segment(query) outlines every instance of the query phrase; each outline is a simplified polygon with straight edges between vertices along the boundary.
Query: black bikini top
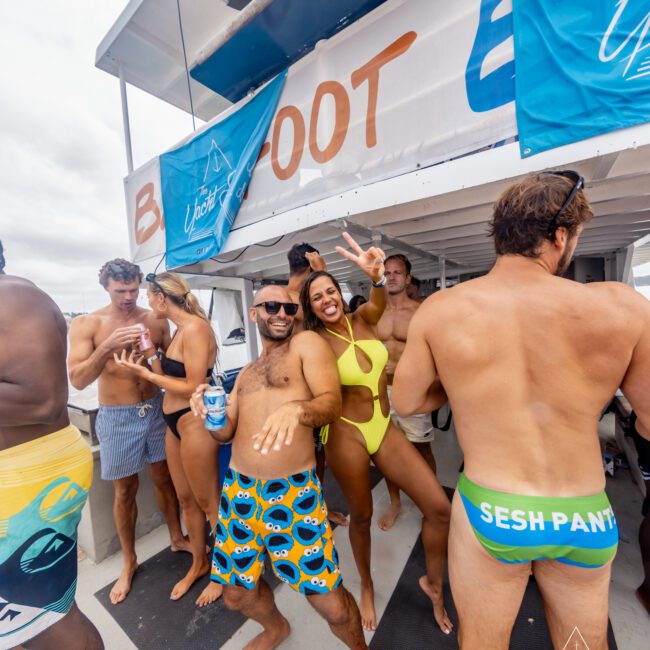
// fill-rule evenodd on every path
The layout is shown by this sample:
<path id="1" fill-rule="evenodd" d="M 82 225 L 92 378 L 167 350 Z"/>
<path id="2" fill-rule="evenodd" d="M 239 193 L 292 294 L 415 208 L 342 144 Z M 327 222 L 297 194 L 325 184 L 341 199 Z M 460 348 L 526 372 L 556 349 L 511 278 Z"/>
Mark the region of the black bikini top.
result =
<path id="1" fill-rule="evenodd" d="M 184 363 L 163 355 L 161 359 L 161 367 L 165 375 L 180 378 L 186 378 L 186 372 Z M 206 373 L 206 377 L 211 376 L 213 368 L 209 368 Z"/>

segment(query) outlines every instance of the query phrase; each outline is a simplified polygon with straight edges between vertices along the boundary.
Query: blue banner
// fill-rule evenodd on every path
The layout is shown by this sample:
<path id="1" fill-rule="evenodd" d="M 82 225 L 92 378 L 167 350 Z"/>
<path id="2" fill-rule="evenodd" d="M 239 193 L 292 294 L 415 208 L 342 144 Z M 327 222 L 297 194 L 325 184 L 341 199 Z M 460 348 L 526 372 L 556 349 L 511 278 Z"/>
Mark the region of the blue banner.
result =
<path id="1" fill-rule="evenodd" d="M 650 121 L 650 3 L 645 0 L 513 0 L 516 80 L 515 86 L 517 119 L 522 157 L 621 128 Z"/>
<path id="2" fill-rule="evenodd" d="M 171 269 L 204 260 L 218 254 L 224 245 L 238 211 L 279 100 L 286 77 L 286 71 L 279 75 L 241 108 L 206 130 L 184 145 L 160 156 L 160 170 L 166 233 L 166 268 Z"/>

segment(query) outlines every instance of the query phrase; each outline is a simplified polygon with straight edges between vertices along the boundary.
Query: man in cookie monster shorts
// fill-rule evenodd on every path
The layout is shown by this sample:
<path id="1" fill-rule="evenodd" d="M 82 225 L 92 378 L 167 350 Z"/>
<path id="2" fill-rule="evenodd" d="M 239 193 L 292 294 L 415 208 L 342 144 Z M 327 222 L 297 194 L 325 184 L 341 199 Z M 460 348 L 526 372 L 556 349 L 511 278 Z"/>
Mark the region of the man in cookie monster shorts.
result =
<path id="1" fill-rule="evenodd" d="M 263 349 L 261 356 L 241 371 L 228 399 L 226 427 L 210 433 L 222 443 L 232 441 L 232 458 L 224 480 L 217 526 L 211 578 L 224 585 L 224 601 L 227 606 L 262 624 L 263 630 L 253 643 L 263 647 L 275 647 L 290 635 L 290 625 L 276 607 L 272 591 L 262 578 L 265 559 L 269 558 L 275 574 L 297 592 L 305 595 L 313 607 L 328 623 L 333 633 L 350 648 L 366 649 L 357 604 L 342 584 L 335 545 L 317 472 L 312 430 L 339 417 L 341 405 L 340 381 L 333 351 L 318 334 L 308 331 L 292 334 L 297 305 L 284 287 L 275 285 L 262 288 L 255 296 L 249 315 L 259 328 Z M 205 417 L 202 395 L 207 385 L 201 385 L 190 403 L 195 414 Z"/>

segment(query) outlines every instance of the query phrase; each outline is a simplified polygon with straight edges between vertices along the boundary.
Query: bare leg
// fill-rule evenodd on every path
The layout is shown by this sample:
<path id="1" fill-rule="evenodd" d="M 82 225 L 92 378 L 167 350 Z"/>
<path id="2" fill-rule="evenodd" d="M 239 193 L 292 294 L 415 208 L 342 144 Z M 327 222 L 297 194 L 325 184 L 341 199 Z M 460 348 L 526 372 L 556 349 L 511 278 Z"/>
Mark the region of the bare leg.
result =
<path id="1" fill-rule="evenodd" d="M 326 462 L 324 446 L 320 445 L 321 446 L 316 448 L 316 472 L 322 487 L 324 485 L 324 481 Z M 348 526 L 349 524 L 348 518 L 341 512 L 330 510 L 328 508 L 328 520 L 333 524 L 344 526 Z"/>
<path id="2" fill-rule="evenodd" d="M 103 650 L 104 645 L 98 631 L 88 618 L 79 610 L 75 602 L 69 612 L 57 623 L 27 642 L 26 647 L 30 650 L 59 650 L 64 648 L 68 650 Z"/>
<path id="3" fill-rule="evenodd" d="M 554 560 L 533 562 L 533 570 L 537 584 L 543 596 L 545 612 L 554 647 L 561 648 L 566 646 L 576 627 L 589 650 L 608 650 L 607 632 L 609 587 L 611 572 L 611 562 L 600 568 L 585 568 L 568 565 Z"/>
<path id="4" fill-rule="evenodd" d="M 386 483 L 390 500 L 388 508 L 380 517 L 378 521 L 379 528 L 386 531 L 392 528 L 401 510 L 401 504 L 400 491 L 397 485 L 387 478 L 386 479 Z"/>
<path id="5" fill-rule="evenodd" d="M 281 614 L 275 604 L 273 593 L 264 580 L 261 578 L 253 590 L 228 585 L 224 586 L 224 603 L 229 609 L 238 611 L 263 626 L 263 632 L 245 646 L 245 650 L 271 650 L 279 646 L 290 634 L 290 627 L 288 622 Z"/>
<path id="6" fill-rule="evenodd" d="M 456 493 L 453 500 L 449 540 L 449 574 L 452 592 L 459 618 L 458 641 L 462 650 L 507 650 L 513 626 L 529 579 L 530 563 L 514 564 L 502 563 L 490 556 L 478 541 L 469 523 L 460 496 Z M 480 589 L 475 588 L 477 584 L 481 585 Z"/>
<path id="7" fill-rule="evenodd" d="M 166 440 L 167 460 L 169 468 L 182 508 L 184 517 L 189 534 L 192 557 L 192 564 L 187 574 L 173 588 L 170 595 L 171 600 L 177 600 L 185 594 L 196 580 L 209 573 L 210 565 L 205 552 L 205 515 L 198 505 L 194 497 L 184 473 L 180 457 L 180 442 L 168 431 Z"/>
<path id="8" fill-rule="evenodd" d="M 453 626 L 444 608 L 442 587 L 449 525 L 450 507 L 448 498 L 431 470 L 422 457 L 405 437 L 402 432 L 391 423 L 379 449 L 372 458 L 384 475 L 395 482 L 416 504 L 424 516 L 422 527 L 422 539 L 425 552 L 427 572 L 426 580 L 421 580 L 420 585 L 432 601 L 434 616 L 441 630 L 448 634 Z"/>
<path id="9" fill-rule="evenodd" d="M 344 494 L 350 510 L 350 519 L 349 534 L 354 557 L 361 581 L 360 611 L 363 628 L 370 631 L 376 629 L 377 623 L 374 602 L 374 589 L 370 569 L 371 545 L 370 527 L 373 509 L 370 487 L 370 471 L 369 458 L 365 444 L 361 439 L 360 435 L 356 430 L 352 432 L 344 431 L 331 432 L 326 451 L 328 463 Z"/>
<path id="10" fill-rule="evenodd" d="M 139 485 L 138 474 L 113 481 L 115 492 L 113 514 L 123 556 L 123 567 L 119 576 L 110 593 L 111 604 L 117 604 L 123 601 L 130 591 L 133 576 L 138 566 L 135 548 L 135 529 L 137 517 L 137 509 L 136 496 Z"/>
<path id="11" fill-rule="evenodd" d="M 202 420 L 189 413 L 181 417 L 178 424 L 181 435 L 180 452 L 180 457 L 184 473 L 191 492 L 197 504 L 209 521 L 210 529 L 214 530 L 217 523 L 219 509 L 218 490 L 219 481 L 218 472 L 218 461 L 219 445 L 205 430 Z M 222 587 L 220 583 L 209 580 L 207 585 L 197 599 L 196 604 L 201 607 L 216 601 L 222 594 Z"/>
<path id="12" fill-rule="evenodd" d="M 424 443 L 413 443 L 416 449 L 425 460 L 429 466 L 432 470 L 435 475 L 437 471 L 435 457 L 432 451 L 430 442 L 426 442 Z"/>
<path id="13" fill-rule="evenodd" d="M 353 597 L 341 584 L 333 591 L 327 594 L 308 596 L 308 600 L 312 606 L 328 623 L 334 635 L 340 639 L 348 648 L 362 650 L 367 648 L 361 625 L 359 610 Z"/>
<path id="14" fill-rule="evenodd" d="M 180 512 L 178 499 L 174 488 L 166 461 L 160 461 L 149 466 L 149 470 L 153 485 L 158 506 L 164 517 L 170 534 L 170 544 L 171 550 L 175 552 L 180 551 L 191 552 L 191 548 L 188 539 L 183 535 L 180 522 Z"/>
<path id="15" fill-rule="evenodd" d="M 390 529 L 394 524 L 401 511 L 401 507 L 400 490 L 396 484 L 386 478 L 386 481 L 390 502 L 388 509 L 380 517 L 378 521 L 379 528 L 385 531 Z M 435 475 L 436 472 L 436 465 L 435 458 L 431 449 L 431 443 L 412 443 L 425 460 L 432 470 Z"/>

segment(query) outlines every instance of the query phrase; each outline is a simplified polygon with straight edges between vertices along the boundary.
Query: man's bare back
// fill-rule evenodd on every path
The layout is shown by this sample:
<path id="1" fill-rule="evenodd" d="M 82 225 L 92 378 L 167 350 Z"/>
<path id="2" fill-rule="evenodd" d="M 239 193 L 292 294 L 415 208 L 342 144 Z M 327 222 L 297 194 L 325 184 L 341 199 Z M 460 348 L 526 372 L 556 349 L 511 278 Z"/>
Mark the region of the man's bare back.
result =
<path id="1" fill-rule="evenodd" d="M 69 423 L 67 409 L 68 388 L 65 363 L 66 347 L 66 324 L 62 314 L 52 299 L 31 282 L 19 277 L 0 274 L 0 330 L 3 344 L 0 348 L 0 379 L 2 397 L 0 407 L 0 450 L 24 443 L 63 428 Z"/>
<path id="2" fill-rule="evenodd" d="M 532 495 L 569 495 L 597 493 L 604 485 L 597 431 L 598 418 L 605 404 L 623 383 L 633 351 L 649 321 L 650 305 L 630 288 L 618 283 L 581 284 L 557 277 L 520 258 L 510 257 L 501 259 L 488 275 L 431 296 L 421 307 L 420 326 L 426 322 L 424 336 L 434 358 L 436 368 L 453 408 L 457 433 L 465 454 L 465 471 L 476 482 L 493 489 Z"/>

